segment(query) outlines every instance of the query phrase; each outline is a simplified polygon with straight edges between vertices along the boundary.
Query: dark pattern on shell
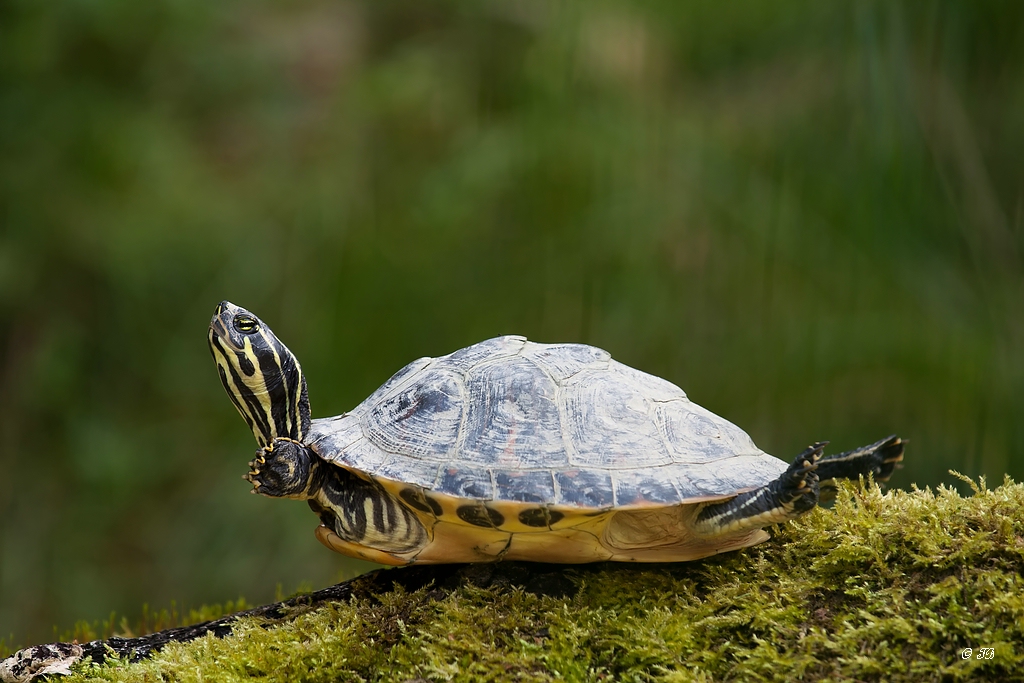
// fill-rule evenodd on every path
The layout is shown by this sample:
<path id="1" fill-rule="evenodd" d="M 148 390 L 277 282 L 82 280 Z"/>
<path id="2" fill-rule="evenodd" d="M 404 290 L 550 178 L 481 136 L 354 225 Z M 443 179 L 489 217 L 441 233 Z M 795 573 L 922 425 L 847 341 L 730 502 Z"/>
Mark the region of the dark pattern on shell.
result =
<path id="1" fill-rule="evenodd" d="M 497 528 L 501 526 L 504 522 L 504 516 L 498 511 L 481 504 L 468 504 L 456 508 L 456 514 L 459 518 L 468 523 L 475 526 Z"/>
<path id="2" fill-rule="evenodd" d="M 519 521 L 524 525 L 536 528 L 544 528 L 556 523 L 564 517 L 563 513 L 543 507 L 538 508 L 533 508 L 522 511 L 518 516 Z"/>
<path id="3" fill-rule="evenodd" d="M 426 495 L 421 490 L 414 488 L 405 488 L 400 491 L 399 496 L 401 499 L 415 509 L 439 517 L 443 515 L 443 509 L 437 501 Z"/>

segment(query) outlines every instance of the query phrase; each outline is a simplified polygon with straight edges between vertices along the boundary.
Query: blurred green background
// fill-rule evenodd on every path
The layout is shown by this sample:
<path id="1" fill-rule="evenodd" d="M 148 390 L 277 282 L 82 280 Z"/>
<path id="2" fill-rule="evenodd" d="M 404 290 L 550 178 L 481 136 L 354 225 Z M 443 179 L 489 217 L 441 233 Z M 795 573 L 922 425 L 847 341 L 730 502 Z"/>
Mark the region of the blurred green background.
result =
<path id="1" fill-rule="evenodd" d="M 0 635 L 13 645 L 45 640 L 79 620 L 138 614 L 142 604 L 192 606 L 239 596 L 260 604 L 305 582 L 317 588 L 371 567 L 328 552 L 312 538 L 317 521 L 304 504 L 253 497 L 241 479 L 256 443 L 222 391 L 206 345 L 206 326 L 218 301 L 228 298 L 262 316 L 303 361 L 315 417 L 349 410 L 406 362 L 505 333 L 599 345 L 623 362 L 679 383 L 694 400 L 745 428 L 761 447 L 786 459 L 817 438 L 844 450 L 896 432 L 913 442 L 893 486 L 949 484 L 948 468 L 996 480 L 1024 475 L 1024 4 L 1015 2 L 547 2 L 543 0 L 319 2 L 156 0 L 9 1 L 0 6 Z"/>

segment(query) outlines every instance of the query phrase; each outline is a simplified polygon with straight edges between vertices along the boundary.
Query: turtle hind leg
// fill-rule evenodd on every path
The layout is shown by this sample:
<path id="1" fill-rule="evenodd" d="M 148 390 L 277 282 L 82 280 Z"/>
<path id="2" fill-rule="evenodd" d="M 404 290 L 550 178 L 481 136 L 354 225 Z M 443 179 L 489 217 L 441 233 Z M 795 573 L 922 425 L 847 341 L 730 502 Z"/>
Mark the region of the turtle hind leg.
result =
<path id="1" fill-rule="evenodd" d="M 354 558 L 391 566 L 398 566 L 411 564 L 413 560 L 381 550 L 342 539 L 334 530 L 322 524 L 315 531 L 316 538 L 329 549 Z"/>
<path id="2" fill-rule="evenodd" d="M 708 536 L 717 535 L 735 534 L 796 518 L 817 505 L 819 496 L 817 466 L 823 449 L 828 442 L 817 442 L 798 455 L 788 469 L 774 481 L 756 490 L 741 494 L 725 502 L 708 505 L 699 512 L 694 522 L 694 528 L 697 533 Z"/>
<path id="3" fill-rule="evenodd" d="M 904 448 L 907 441 L 896 436 L 892 435 L 875 443 L 819 460 L 817 471 L 823 498 L 830 499 L 835 496 L 835 479 L 846 479 L 857 480 L 862 476 L 872 475 L 875 482 L 883 482 L 889 479 L 903 458 Z"/>

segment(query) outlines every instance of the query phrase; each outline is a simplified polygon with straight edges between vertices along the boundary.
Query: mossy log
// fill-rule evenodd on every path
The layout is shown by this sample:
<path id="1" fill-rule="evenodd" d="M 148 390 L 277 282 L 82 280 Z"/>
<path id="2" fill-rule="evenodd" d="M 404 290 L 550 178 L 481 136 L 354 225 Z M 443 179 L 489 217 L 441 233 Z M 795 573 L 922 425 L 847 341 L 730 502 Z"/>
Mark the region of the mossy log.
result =
<path id="1" fill-rule="evenodd" d="M 1024 680 L 1024 486 L 1008 481 L 994 489 L 972 484 L 975 494 L 964 498 L 951 489 L 888 492 L 843 485 L 833 509 L 821 509 L 773 531 L 773 539 L 759 547 L 676 565 L 601 565 L 570 567 L 513 563 L 493 565 L 414 567 L 382 571 L 306 596 L 205 624 L 190 642 L 169 642 L 153 656 L 135 662 L 142 650 L 81 659 L 69 681 L 238 681 L 256 678 L 267 681 L 552 680 L 593 681 L 843 680 L 892 681 Z"/>

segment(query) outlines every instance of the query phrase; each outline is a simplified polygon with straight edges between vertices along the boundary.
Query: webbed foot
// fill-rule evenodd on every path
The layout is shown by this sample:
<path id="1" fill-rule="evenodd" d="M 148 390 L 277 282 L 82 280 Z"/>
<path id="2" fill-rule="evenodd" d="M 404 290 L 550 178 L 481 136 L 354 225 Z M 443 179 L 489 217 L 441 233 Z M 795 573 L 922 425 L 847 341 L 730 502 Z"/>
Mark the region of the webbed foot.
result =
<path id="1" fill-rule="evenodd" d="M 777 504 L 793 517 L 814 508 L 818 504 L 819 462 L 824 448 L 829 442 L 817 442 L 798 455 L 790 466 L 769 488 L 774 487 Z"/>
<path id="2" fill-rule="evenodd" d="M 848 479 L 856 481 L 862 476 L 866 478 L 871 475 L 876 483 L 887 481 L 903 460 L 904 450 L 907 440 L 892 435 L 875 443 L 822 459 L 819 463 L 818 470 L 822 499 L 826 501 L 834 498 L 836 488 L 835 479 Z"/>
<path id="3" fill-rule="evenodd" d="M 256 452 L 254 459 L 249 462 L 250 471 L 242 477 L 254 485 L 251 492 L 273 497 L 309 498 L 309 490 L 315 486 L 316 461 L 317 457 L 303 443 L 287 438 L 276 438 L 267 446 Z"/>

